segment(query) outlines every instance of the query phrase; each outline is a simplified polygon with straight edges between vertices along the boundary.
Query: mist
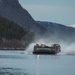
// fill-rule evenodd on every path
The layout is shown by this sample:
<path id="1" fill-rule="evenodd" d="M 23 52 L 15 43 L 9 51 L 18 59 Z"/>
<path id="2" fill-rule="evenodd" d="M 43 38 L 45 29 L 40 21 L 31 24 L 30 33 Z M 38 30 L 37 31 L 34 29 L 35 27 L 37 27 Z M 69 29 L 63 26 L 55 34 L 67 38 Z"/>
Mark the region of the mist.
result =
<path id="1" fill-rule="evenodd" d="M 25 54 L 32 54 L 34 46 L 34 45 L 38 43 L 39 45 L 42 40 L 46 45 L 51 46 L 53 44 L 59 44 L 61 47 L 61 52 L 60 52 L 56 55 L 75 55 L 75 42 L 69 42 L 65 40 L 59 39 L 55 38 L 57 39 L 51 38 L 42 38 L 38 39 L 35 39 L 34 42 L 31 43 L 27 48 L 25 52 Z"/>

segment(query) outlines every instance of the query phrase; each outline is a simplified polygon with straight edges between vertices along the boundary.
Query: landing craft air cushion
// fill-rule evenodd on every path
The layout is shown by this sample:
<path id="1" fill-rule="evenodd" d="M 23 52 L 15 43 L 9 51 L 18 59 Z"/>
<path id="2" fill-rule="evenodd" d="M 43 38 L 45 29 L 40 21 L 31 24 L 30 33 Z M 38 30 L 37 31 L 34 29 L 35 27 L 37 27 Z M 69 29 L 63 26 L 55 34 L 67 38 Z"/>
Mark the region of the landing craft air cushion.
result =
<path id="1" fill-rule="evenodd" d="M 40 44 L 36 44 L 34 47 L 33 54 L 56 54 L 60 52 L 61 51 L 60 47 L 61 48 L 59 44 L 54 44 L 51 46 L 47 46 L 44 44 L 38 45 Z"/>

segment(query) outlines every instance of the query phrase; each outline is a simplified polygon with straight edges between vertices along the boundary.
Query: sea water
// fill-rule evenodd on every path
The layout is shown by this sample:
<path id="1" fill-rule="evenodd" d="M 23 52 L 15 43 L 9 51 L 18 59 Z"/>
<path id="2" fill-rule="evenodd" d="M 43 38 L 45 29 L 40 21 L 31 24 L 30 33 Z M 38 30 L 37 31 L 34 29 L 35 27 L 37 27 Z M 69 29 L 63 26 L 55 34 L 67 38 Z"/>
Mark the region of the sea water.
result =
<path id="1" fill-rule="evenodd" d="M 75 75 L 75 56 L 73 55 L 39 55 L 27 54 L 26 55 L 24 51 L 9 51 L 11 50 L 7 51 L 2 51 L 1 49 L 0 54 L 0 75 Z"/>

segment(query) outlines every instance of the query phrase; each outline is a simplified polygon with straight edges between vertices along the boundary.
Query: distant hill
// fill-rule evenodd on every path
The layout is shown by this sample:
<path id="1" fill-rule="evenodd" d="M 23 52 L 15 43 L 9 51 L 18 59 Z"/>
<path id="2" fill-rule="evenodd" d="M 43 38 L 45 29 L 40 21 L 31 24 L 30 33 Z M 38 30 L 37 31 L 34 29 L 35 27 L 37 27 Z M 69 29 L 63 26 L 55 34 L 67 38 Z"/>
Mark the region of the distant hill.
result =
<path id="1" fill-rule="evenodd" d="M 26 10 L 20 5 L 19 0 L 1 0 L 0 3 L 0 15 L 12 21 L 13 21 L 26 29 L 26 30 L 31 31 L 35 33 L 42 33 L 46 30 L 40 26 L 39 27 L 35 21 L 28 12 L 27 10 Z"/>
<path id="2" fill-rule="evenodd" d="M 71 41 L 74 42 L 75 40 L 75 28 L 66 26 L 61 24 L 49 22 L 41 21 L 37 21 L 37 23 L 48 30 L 49 33 L 50 31 L 50 34 L 48 34 L 47 38 L 48 36 L 53 38 L 53 40 L 57 39 L 55 40 L 59 39 L 57 40 L 63 40 L 67 42 L 67 41 Z"/>

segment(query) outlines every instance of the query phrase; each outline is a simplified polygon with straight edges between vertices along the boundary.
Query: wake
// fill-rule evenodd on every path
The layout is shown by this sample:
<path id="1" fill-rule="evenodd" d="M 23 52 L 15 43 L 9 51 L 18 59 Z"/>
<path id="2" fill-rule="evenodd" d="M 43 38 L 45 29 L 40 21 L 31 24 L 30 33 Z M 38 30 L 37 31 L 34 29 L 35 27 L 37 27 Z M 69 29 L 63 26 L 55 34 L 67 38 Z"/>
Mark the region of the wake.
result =
<path id="1" fill-rule="evenodd" d="M 61 52 L 57 53 L 57 55 L 75 55 L 75 43 L 71 43 L 69 44 L 70 43 L 61 42 L 57 44 L 60 44 L 61 48 Z M 28 47 L 24 53 L 27 54 L 32 54 L 33 50 L 35 44 L 37 44 L 37 42 L 33 42 L 35 43 L 31 43 Z M 51 46 L 49 45 L 56 43 L 54 42 L 49 42 L 51 43 L 47 42 L 46 41 L 46 45 Z"/>

